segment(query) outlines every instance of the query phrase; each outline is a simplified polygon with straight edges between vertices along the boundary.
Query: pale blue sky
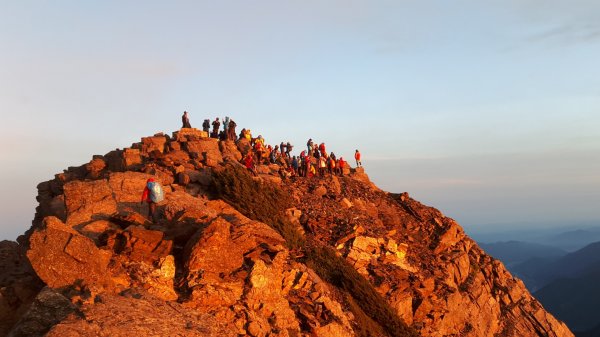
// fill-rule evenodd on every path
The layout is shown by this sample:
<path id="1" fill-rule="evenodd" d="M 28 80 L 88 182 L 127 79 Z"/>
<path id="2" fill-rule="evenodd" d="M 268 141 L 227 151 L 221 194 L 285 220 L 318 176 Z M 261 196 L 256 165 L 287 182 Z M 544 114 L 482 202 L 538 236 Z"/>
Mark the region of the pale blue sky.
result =
<path id="1" fill-rule="evenodd" d="M 3 145 L 0 175 L 5 191 L 0 197 L 2 219 L 0 237 L 13 239 L 28 228 L 34 213 L 37 182 L 48 180 L 68 166 L 78 166 L 90 160 L 93 154 L 104 154 L 160 131 L 171 132 L 179 128 L 181 111 L 189 110 L 192 124 L 199 127 L 204 118 L 231 116 L 241 126 L 262 134 L 270 142 L 290 141 L 300 148 L 309 137 L 326 143 L 331 150 L 349 159 L 356 147 L 362 150 L 366 171 L 378 186 L 392 192 L 406 191 L 422 202 L 435 206 L 470 230 L 500 223 L 576 224 L 582 222 L 600 222 L 600 2 L 594 1 L 503 0 L 499 1 L 111 1 L 0 1 L 0 140 Z"/>

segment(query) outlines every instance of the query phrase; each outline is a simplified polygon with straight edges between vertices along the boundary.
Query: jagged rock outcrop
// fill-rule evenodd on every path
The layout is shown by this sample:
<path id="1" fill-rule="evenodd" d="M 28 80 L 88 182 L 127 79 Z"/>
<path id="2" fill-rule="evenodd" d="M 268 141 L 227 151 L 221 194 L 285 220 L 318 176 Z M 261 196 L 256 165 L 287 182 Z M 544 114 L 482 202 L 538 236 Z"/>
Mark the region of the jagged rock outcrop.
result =
<path id="1" fill-rule="evenodd" d="M 280 174 L 280 164 L 260 165 L 254 178 L 238 162 L 253 148 L 247 140 L 219 141 L 196 129 L 182 129 L 170 136 L 161 133 L 145 138 L 126 149 L 118 149 L 78 167 L 71 167 L 38 186 L 38 208 L 31 228 L 15 243 L 0 243 L 0 252 L 16 264 L 0 263 L 0 335 L 94 336 L 167 335 L 196 336 L 513 336 L 573 336 L 566 326 L 547 313 L 518 280 L 512 277 L 500 262 L 485 254 L 453 220 L 403 194 L 387 194 L 372 183 L 362 168 L 345 169 L 344 176 L 327 176 L 320 178 L 290 178 Z M 151 176 L 163 185 L 167 198 L 158 204 L 156 219 L 147 219 L 147 204 L 140 204 L 141 191 Z M 21 280 L 6 275 L 22 275 Z"/>

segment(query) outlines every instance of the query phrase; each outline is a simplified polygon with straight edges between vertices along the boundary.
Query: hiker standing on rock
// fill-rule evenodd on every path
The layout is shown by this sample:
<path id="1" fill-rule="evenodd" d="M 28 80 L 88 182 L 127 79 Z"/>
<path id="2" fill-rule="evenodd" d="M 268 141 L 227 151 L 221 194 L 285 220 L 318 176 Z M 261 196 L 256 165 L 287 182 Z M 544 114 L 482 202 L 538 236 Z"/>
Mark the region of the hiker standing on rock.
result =
<path id="1" fill-rule="evenodd" d="M 307 149 L 309 153 L 312 151 L 313 147 L 313 142 L 312 138 L 308 138 L 310 139 L 308 140 L 306 146 L 307 144 Z"/>
<path id="2" fill-rule="evenodd" d="M 228 140 L 235 141 L 236 139 L 236 134 L 235 129 L 237 125 L 232 119 L 229 121 L 228 128 Z"/>
<path id="3" fill-rule="evenodd" d="M 291 167 L 293 171 L 293 175 L 296 176 L 298 175 L 299 166 L 299 162 L 296 156 L 293 156 L 291 164 Z"/>
<path id="4" fill-rule="evenodd" d="M 227 116 L 226 116 L 223 121 L 223 130 L 226 136 L 227 134 L 228 136 L 228 130 L 230 118 Z"/>
<path id="5" fill-rule="evenodd" d="M 219 129 L 221 124 L 218 117 L 217 117 L 215 121 L 212 122 L 213 130 L 211 136 L 213 138 L 218 138 L 219 134 Z"/>
<path id="6" fill-rule="evenodd" d="M 362 167 L 361 156 L 361 154 L 358 149 L 356 149 L 355 154 L 355 158 L 357 167 Z"/>
<path id="7" fill-rule="evenodd" d="M 161 185 L 157 182 L 156 182 L 154 178 L 149 178 L 143 191 L 141 200 L 141 204 L 147 201 L 148 205 L 148 216 L 151 221 L 155 221 L 156 204 L 164 199 L 164 193 Z"/>
<path id="8" fill-rule="evenodd" d="M 342 176 L 344 175 L 345 160 L 344 162 L 343 157 L 340 157 L 338 161 L 338 166 L 337 164 L 339 171 L 339 175 Z"/>
<path id="9" fill-rule="evenodd" d="M 205 119 L 202 125 L 203 127 L 203 131 L 209 133 L 210 129 L 210 121 L 209 119 Z"/>
<path id="10" fill-rule="evenodd" d="M 191 125 L 189 120 L 188 113 L 187 111 L 184 111 L 182 118 L 182 124 L 183 124 L 182 128 L 191 128 Z"/>

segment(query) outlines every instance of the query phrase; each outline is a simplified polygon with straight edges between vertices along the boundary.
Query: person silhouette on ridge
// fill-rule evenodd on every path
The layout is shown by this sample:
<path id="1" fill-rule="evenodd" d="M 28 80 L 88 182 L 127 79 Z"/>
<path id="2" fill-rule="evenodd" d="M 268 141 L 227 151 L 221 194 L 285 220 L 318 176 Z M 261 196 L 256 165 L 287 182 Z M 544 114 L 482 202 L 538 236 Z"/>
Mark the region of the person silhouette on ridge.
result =
<path id="1" fill-rule="evenodd" d="M 187 111 L 184 111 L 182 118 L 182 128 L 191 128 L 191 125 L 189 120 L 188 113 Z"/>

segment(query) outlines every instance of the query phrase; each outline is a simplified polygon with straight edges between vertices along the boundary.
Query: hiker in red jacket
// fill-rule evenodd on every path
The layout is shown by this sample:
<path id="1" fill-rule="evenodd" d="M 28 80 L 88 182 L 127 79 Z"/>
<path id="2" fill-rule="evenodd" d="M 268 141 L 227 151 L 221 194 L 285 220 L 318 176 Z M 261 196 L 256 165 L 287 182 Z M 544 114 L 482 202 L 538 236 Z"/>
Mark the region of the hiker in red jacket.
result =
<path id="1" fill-rule="evenodd" d="M 245 158 L 243 159 L 243 163 L 247 170 L 249 170 L 253 176 L 257 176 L 254 165 L 254 160 L 253 156 L 252 151 L 249 151 Z"/>
<path id="2" fill-rule="evenodd" d="M 148 204 L 148 217 L 153 220 L 156 207 L 156 203 L 152 201 L 150 194 L 150 191 L 148 187 L 148 183 L 153 182 L 155 182 L 154 178 L 149 178 L 147 181 L 143 191 L 140 204 L 142 204 L 145 202 L 149 203 Z"/>
<path id="3" fill-rule="evenodd" d="M 321 156 L 327 156 L 325 144 L 323 143 L 321 143 L 318 148 L 320 152 Z"/>

